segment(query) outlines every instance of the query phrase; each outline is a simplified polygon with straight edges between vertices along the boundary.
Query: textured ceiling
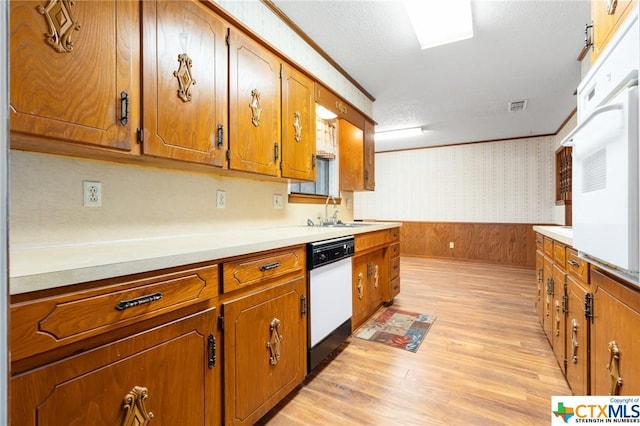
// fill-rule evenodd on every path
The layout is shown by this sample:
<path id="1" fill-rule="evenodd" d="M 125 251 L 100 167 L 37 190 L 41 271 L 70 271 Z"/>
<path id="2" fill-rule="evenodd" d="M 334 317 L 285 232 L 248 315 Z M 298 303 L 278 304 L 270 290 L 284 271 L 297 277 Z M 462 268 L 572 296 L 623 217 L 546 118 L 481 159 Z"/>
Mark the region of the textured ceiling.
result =
<path id="1" fill-rule="evenodd" d="M 539 135 L 555 133 L 575 107 L 574 91 L 580 81 L 581 65 L 576 59 L 584 43 L 584 25 L 591 20 L 589 0 L 560 1 L 556 0 L 472 0 L 474 35 L 472 39 L 421 51 L 402 3 L 396 1 L 274 0 L 275 4 L 368 92 L 375 98 L 373 113 L 379 130 L 422 126 L 428 129 L 424 135 L 395 141 L 376 141 L 376 150 L 380 151 Z M 508 112 L 507 103 L 526 99 L 529 103 L 524 111 Z"/>

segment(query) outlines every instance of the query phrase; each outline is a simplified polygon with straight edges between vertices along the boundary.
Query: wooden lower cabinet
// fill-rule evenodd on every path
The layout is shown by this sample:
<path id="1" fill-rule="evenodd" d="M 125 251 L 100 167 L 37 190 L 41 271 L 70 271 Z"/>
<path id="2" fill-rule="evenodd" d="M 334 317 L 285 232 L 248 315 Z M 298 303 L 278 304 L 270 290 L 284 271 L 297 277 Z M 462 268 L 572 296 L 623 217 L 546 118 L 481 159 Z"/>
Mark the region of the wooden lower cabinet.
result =
<path id="1" fill-rule="evenodd" d="M 567 290 L 566 357 L 567 361 L 565 374 L 568 383 L 575 395 L 589 395 L 588 380 L 589 355 L 588 346 L 589 329 L 590 323 L 585 314 L 584 308 L 589 290 L 584 287 L 579 281 L 569 276 L 567 279 Z"/>
<path id="2" fill-rule="evenodd" d="M 536 310 L 540 324 L 544 327 L 545 306 L 546 286 L 544 274 L 544 254 L 540 251 L 536 251 L 536 277 L 537 281 L 536 288 Z"/>
<path id="3" fill-rule="evenodd" d="M 615 280 L 595 268 L 591 270 L 591 281 L 594 288 L 592 305 L 593 319 L 590 332 L 591 336 L 591 395 L 640 395 L 640 336 L 638 332 L 640 328 L 640 289 L 632 288 Z"/>
<path id="4" fill-rule="evenodd" d="M 145 424 L 144 419 L 152 416 L 152 425 L 216 425 L 221 423 L 220 396 L 220 365 L 216 360 L 214 348 L 218 341 L 217 322 L 217 309 L 211 308 L 71 357 L 11 377 L 10 409 L 12 425 L 132 425 Z"/>
<path id="5" fill-rule="evenodd" d="M 225 424 L 253 424 L 273 407 L 302 381 L 306 375 L 307 320 L 306 311 L 306 281 L 303 275 L 274 284 L 259 291 L 244 295 L 223 303 L 224 327 L 224 392 Z"/>
<path id="6" fill-rule="evenodd" d="M 380 249 L 360 256 L 355 257 L 353 261 L 353 275 L 352 298 L 353 302 L 352 323 L 352 331 L 357 328 L 374 312 L 380 307 L 383 301 L 384 290 L 384 286 L 389 285 L 384 276 L 384 250 Z"/>
<path id="7" fill-rule="evenodd" d="M 553 264 L 550 258 L 544 257 L 543 273 L 545 281 L 544 308 L 544 317 L 543 328 L 547 338 L 551 341 L 552 337 L 553 311 L 553 303 L 555 291 L 555 288 L 553 280 Z"/>
<path id="8" fill-rule="evenodd" d="M 553 294 L 551 312 L 552 323 L 551 326 L 551 335 L 550 340 L 557 361 L 564 374 L 566 368 L 566 311 L 565 307 L 566 287 L 566 272 L 558 266 L 554 264 L 553 269 Z"/>

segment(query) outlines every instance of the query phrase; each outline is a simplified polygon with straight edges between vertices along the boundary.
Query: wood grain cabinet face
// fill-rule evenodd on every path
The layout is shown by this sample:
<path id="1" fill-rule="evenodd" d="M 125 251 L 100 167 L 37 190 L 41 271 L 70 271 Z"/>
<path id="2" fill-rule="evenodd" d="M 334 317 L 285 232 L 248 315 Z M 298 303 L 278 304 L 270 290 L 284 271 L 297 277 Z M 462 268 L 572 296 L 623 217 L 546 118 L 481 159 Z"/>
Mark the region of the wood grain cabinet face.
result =
<path id="1" fill-rule="evenodd" d="M 591 285 L 595 287 L 593 294 L 593 321 L 591 325 L 591 368 L 590 372 L 591 380 L 591 395 L 640 395 L 640 339 L 637 334 L 640 327 L 640 292 L 614 280 L 597 270 L 591 270 Z"/>
<path id="2" fill-rule="evenodd" d="M 223 303 L 224 325 L 224 388 L 225 424 L 253 424 L 274 406 L 301 382 L 306 374 L 307 317 L 302 307 L 302 298 L 306 296 L 306 281 L 304 275 L 292 278 L 280 280 L 262 291 L 251 293 Z"/>
<path id="3" fill-rule="evenodd" d="M 279 176 L 279 167 L 281 156 L 281 100 L 280 59 L 250 38 L 231 28 L 229 34 L 229 113 L 230 125 L 229 148 L 229 169 L 256 173 L 273 176 Z"/>
<path id="4" fill-rule="evenodd" d="M 212 299 L 218 295 L 218 269 L 217 264 L 205 267 L 188 269 L 147 278 L 139 278 L 123 279 L 119 282 L 107 281 L 105 285 L 82 291 L 12 304 L 10 308 L 12 361 L 16 361 L 74 343 L 154 317 Z"/>
<path id="5" fill-rule="evenodd" d="M 352 191 L 360 191 L 364 189 L 364 134 L 363 130 L 343 119 L 339 119 L 338 124 L 338 132 L 339 136 L 338 140 L 339 150 L 339 185 L 341 190 Z"/>
<path id="6" fill-rule="evenodd" d="M 544 254 L 540 251 L 536 251 L 536 309 L 538 317 L 539 323 L 544 327 L 545 315 L 545 300 L 547 287 L 546 286 L 546 280 L 544 274 Z"/>
<path id="7" fill-rule="evenodd" d="M 92 424 L 123 425 L 126 414 L 125 397 L 137 387 L 146 390 L 144 402 L 145 414 L 152 415 L 151 425 L 221 425 L 220 392 L 220 363 L 210 361 L 214 354 L 209 340 L 218 341 L 216 326 L 217 309 L 211 309 L 62 360 L 11 378 L 11 406 L 12 425 L 87 425 Z"/>
<path id="8" fill-rule="evenodd" d="M 228 132 L 227 117 L 227 65 L 226 24 L 198 1 L 171 2 L 167 1 L 141 1 L 143 10 L 143 40 L 146 47 L 143 51 L 144 87 L 143 94 L 145 135 L 143 145 L 144 154 L 218 166 L 225 166 L 226 136 Z"/>
<path id="9" fill-rule="evenodd" d="M 296 69 L 283 62 L 282 70 L 282 177 L 300 180 L 315 181 L 316 177 L 315 161 L 316 145 L 316 122 L 314 96 L 314 82 Z"/>
<path id="10" fill-rule="evenodd" d="M 363 177 L 364 181 L 363 190 L 375 191 L 375 140 L 374 136 L 375 132 L 375 124 L 365 119 L 364 134 L 364 148 L 363 146 L 364 164 Z"/>
<path id="11" fill-rule="evenodd" d="M 34 136 L 110 148 L 126 152 L 136 148 L 136 128 L 139 124 L 139 62 L 138 58 L 140 41 L 138 1 L 97 1 L 55 2 L 51 8 L 48 1 L 12 1 L 10 3 L 10 129 L 18 135 L 13 140 Z M 51 144 L 49 140 L 40 139 L 37 144 Z M 125 105 L 123 91 L 129 100 L 128 109 Z"/>
<path id="12" fill-rule="evenodd" d="M 588 371 L 589 367 L 588 350 L 588 341 L 590 322 L 585 316 L 585 302 L 588 292 L 582 283 L 569 275 L 567 290 L 567 321 L 566 354 L 567 361 L 566 374 L 567 381 L 572 390 L 574 395 L 588 395 Z"/>
<path id="13" fill-rule="evenodd" d="M 356 330 L 369 317 L 380 307 L 383 301 L 388 296 L 389 280 L 387 271 L 384 265 L 385 259 L 385 249 L 378 249 L 368 253 L 354 257 L 352 265 L 352 299 L 353 303 L 352 312 L 352 330 Z"/>
<path id="14" fill-rule="evenodd" d="M 637 1 L 638 0 L 620 0 L 616 1 L 604 0 L 591 0 L 591 12 L 593 23 L 593 41 L 594 45 L 591 57 L 592 64 L 598 58 L 624 20 L 630 13 Z M 615 5 L 612 11 L 610 5 Z"/>
<path id="15" fill-rule="evenodd" d="M 553 280 L 554 292 L 552 300 L 551 313 L 551 337 L 550 339 L 556 359 L 563 373 L 565 372 L 566 346 L 566 302 L 565 297 L 567 284 L 565 270 L 554 263 L 552 272 Z"/>

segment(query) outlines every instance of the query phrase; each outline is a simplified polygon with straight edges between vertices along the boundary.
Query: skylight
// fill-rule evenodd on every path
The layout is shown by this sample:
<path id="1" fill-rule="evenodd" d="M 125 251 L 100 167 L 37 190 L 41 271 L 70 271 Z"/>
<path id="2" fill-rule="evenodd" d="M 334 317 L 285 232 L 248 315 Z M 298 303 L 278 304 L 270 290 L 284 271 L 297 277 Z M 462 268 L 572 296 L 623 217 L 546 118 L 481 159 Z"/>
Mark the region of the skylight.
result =
<path id="1" fill-rule="evenodd" d="M 422 49 L 434 47 L 467 39 L 473 37 L 473 30 L 470 0 L 402 0 Z"/>

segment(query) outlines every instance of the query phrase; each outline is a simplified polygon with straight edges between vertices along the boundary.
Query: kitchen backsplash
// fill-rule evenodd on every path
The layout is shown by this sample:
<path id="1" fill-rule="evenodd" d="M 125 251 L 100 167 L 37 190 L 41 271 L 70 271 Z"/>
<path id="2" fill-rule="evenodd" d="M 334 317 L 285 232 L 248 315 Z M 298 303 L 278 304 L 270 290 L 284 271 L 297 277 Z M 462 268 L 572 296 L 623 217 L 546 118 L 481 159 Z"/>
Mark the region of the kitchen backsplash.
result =
<path id="1" fill-rule="evenodd" d="M 308 217 L 316 222 L 318 215 L 324 215 L 324 206 L 313 204 L 288 204 L 287 199 L 287 183 L 264 181 L 100 161 L 20 151 L 10 151 L 10 243 L 12 247 L 27 247 L 161 236 L 165 235 L 198 233 L 234 229 L 250 229 L 305 225 Z M 102 185 L 102 207 L 83 207 L 82 180 L 100 181 Z M 353 219 L 352 210 L 346 208 L 346 198 L 352 198 L 353 193 L 343 193 L 343 202 L 339 209 L 339 218 L 345 221 Z M 216 190 L 225 190 L 225 208 L 216 208 Z M 273 194 L 282 194 L 284 201 L 283 209 L 273 209 Z"/>

